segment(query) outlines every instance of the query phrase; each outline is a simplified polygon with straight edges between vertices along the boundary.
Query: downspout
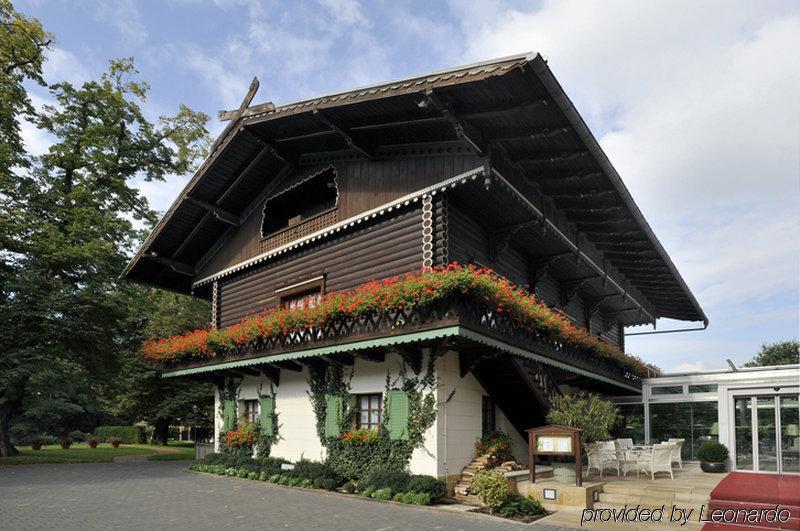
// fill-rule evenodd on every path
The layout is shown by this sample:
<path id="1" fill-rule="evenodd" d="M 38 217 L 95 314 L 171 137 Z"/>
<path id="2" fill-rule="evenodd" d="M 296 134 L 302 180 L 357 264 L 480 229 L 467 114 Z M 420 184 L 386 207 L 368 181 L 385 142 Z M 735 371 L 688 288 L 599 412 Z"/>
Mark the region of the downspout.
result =
<path id="1" fill-rule="evenodd" d="M 681 332 L 702 331 L 707 329 L 709 324 L 708 319 L 704 319 L 702 327 L 694 328 L 684 328 L 664 330 L 656 330 L 652 331 L 642 332 L 625 333 L 626 337 L 630 336 L 653 335 L 658 334 L 677 333 Z"/>

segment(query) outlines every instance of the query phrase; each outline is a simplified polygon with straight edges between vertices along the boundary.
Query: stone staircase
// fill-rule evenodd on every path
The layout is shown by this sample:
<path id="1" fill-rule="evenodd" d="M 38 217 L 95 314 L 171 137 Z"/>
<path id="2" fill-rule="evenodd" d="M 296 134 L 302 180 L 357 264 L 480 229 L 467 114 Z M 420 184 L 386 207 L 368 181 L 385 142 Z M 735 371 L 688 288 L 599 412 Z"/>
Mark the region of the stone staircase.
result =
<path id="1" fill-rule="evenodd" d="M 620 509 L 626 505 L 630 508 L 639 505 L 643 508 L 659 508 L 665 504 L 668 519 L 668 513 L 673 505 L 683 509 L 694 509 L 692 519 L 696 522 L 701 508 L 704 504 L 707 510 L 710 497 L 711 487 L 673 484 L 669 480 L 648 485 L 644 485 L 640 483 L 610 482 L 603 485 L 602 491 L 599 495 L 599 501 L 594 503 L 594 509 Z"/>
<path id="2" fill-rule="evenodd" d="M 487 469 L 489 455 L 483 455 L 476 458 L 466 467 L 462 471 L 462 473 L 454 489 L 454 498 L 469 503 L 479 504 L 478 497 L 471 493 L 470 488 L 474 476 L 479 472 Z M 492 468 L 501 473 L 505 473 L 516 469 L 517 467 L 514 461 L 503 462 L 500 466 Z"/>

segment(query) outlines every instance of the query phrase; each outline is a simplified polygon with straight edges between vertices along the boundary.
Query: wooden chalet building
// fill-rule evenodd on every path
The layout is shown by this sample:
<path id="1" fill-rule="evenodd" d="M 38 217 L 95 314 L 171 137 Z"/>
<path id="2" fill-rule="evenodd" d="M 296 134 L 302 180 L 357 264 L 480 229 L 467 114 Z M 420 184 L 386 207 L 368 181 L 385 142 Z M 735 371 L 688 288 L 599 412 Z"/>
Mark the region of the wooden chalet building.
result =
<path id="1" fill-rule="evenodd" d="M 666 318 L 708 323 L 705 315 L 641 213 L 620 178 L 540 55 L 520 55 L 279 106 L 270 103 L 250 106 L 255 86 L 238 110 L 219 113 L 229 124 L 205 161 L 126 268 L 123 277 L 212 300 L 211 322 L 221 329 L 270 307 L 312 304 L 325 293 L 354 289 L 366 282 L 454 262 L 487 266 L 519 286 L 525 285 L 551 307 L 562 309 L 578 326 L 624 349 L 625 328 Z M 324 457 L 307 391 L 307 375 L 310 364 L 341 364 L 352 369 L 351 390 L 357 412 L 354 426 L 375 427 L 382 412 L 386 375 L 396 373 L 402 363 L 418 367 L 436 355 L 438 417 L 410 462 L 412 472 L 452 478 L 474 457 L 474 442 L 486 430 L 501 429 L 513 435 L 519 461 L 527 458 L 524 430 L 542 424 L 552 398 L 562 392 L 585 389 L 616 397 L 641 392 L 641 378 L 614 361 L 577 348 L 553 344 L 498 315 L 491 317 L 467 301 L 452 305 L 445 314 L 407 312 L 400 327 L 395 314 L 357 320 L 340 328 L 286 336 L 241 353 L 171 363 L 166 377 L 234 377 L 238 383 L 238 414 L 258 415 L 258 389 L 271 380 L 282 432 L 271 453 L 290 459 Z"/>

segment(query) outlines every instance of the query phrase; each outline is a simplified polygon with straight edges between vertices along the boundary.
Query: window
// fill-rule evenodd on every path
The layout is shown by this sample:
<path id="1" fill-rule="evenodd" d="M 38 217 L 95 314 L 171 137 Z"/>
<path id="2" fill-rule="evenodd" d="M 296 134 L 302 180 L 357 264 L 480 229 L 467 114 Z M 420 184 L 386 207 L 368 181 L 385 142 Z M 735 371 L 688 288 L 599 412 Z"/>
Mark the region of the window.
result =
<path id="1" fill-rule="evenodd" d="M 280 307 L 291 310 L 303 308 L 314 308 L 320 301 L 324 292 L 324 277 L 320 276 L 310 280 L 284 288 L 275 291 L 279 301 Z"/>
<path id="2" fill-rule="evenodd" d="M 688 402 L 650 403 L 651 442 L 659 442 L 666 441 L 670 438 L 685 438 L 682 448 L 682 457 L 687 460 L 697 460 L 696 452 L 698 447 L 705 441 L 718 439 L 719 432 L 718 415 L 718 404 L 716 400 L 710 401 Z"/>
<path id="3" fill-rule="evenodd" d="M 660 395 L 679 394 L 683 394 L 683 386 L 679 385 L 677 386 L 668 386 L 654 387 L 650 390 L 652 395 Z"/>
<path id="4" fill-rule="evenodd" d="M 644 420 L 644 405 L 640 403 L 632 404 L 616 404 L 624 420 L 612 430 L 612 435 L 621 438 L 632 438 L 635 443 L 639 444 L 644 443 L 645 439 Z"/>
<path id="5" fill-rule="evenodd" d="M 495 404 L 494 399 L 490 396 L 482 396 L 482 435 L 486 435 L 496 431 Z"/>
<path id="6" fill-rule="evenodd" d="M 338 201 L 338 193 L 335 170 L 330 167 L 310 176 L 302 176 L 292 185 L 282 192 L 271 197 L 265 202 L 262 232 L 264 237 L 294 226 L 320 215 L 335 208 Z"/>
<path id="7" fill-rule="evenodd" d="M 357 395 L 358 404 L 357 415 L 357 428 L 378 429 L 381 423 L 382 405 L 382 394 L 365 394 L 363 395 Z"/>
<path id="8" fill-rule="evenodd" d="M 244 415 L 246 419 L 250 422 L 255 422 L 258 420 L 259 414 L 258 400 L 244 400 Z"/>
<path id="9" fill-rule="evenodd" d="M 698 384 L 696 385 L 689 385 L 689 393 L 698 393 L 717 392 L 718 388 L 718 384 Z"/>

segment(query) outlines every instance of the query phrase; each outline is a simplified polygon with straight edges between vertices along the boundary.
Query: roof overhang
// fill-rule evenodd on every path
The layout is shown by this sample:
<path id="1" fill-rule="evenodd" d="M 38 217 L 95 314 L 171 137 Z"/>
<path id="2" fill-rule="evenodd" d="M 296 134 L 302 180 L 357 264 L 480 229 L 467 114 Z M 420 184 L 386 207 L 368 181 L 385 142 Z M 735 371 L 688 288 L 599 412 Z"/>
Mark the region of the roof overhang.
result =
<path id="1" fill-rule="evenodd" d="M 707 323 L 708 319 L 643 216 L 622 181 L 540 55 L 521 55 L 279 106 L 258 105 L 222 115 L 232 120 L 213 150 L 122 273 L 124 277 L 183 292 L 191 292 L 199 268 L 226 237 L 255 210 L 256 206 L 299 166 L 323 163 L 338 157 L 399 158 L 403 145 L 457 141 L 486 157 L 487 165 L 533 205 L 550 225 L 596 255 L 594 260 L 615 271 L 622 290 L 640 294 L 653 318 L 663 317 Z"/>

